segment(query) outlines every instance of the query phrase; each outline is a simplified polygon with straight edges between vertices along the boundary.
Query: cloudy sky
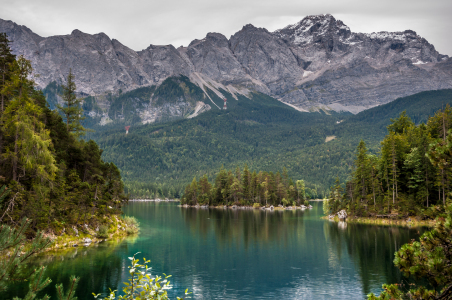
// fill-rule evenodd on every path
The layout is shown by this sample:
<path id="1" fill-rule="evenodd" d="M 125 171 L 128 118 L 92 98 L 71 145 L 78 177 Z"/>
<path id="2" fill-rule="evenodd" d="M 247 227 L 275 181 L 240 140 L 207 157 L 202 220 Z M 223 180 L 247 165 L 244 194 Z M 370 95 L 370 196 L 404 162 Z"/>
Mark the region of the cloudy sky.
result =
<path id="1" fill-rule="evenodd" d="M 228 38 L 248 23 L 273 31 L 299 21 L 307 15 L 329 13 L 346 24 L 355 32 L 398 31 L 412 29 L 432 43 L 440 53 L 452 56 L 452 0 L 381 0 L 377 1 L 359 0 L 321 0 L 311 1 L 289 0 L 157 0 L 79 0 L 75 1 L 57 0 L 0 0 L 0 18 L 13 21 L 21 25 L 25 25 L 41 36 L 69 34 L 74 28 L 90 34 L 103 32 L 135 50 L 140 50 L 152 44 L 158 45 L 171 44 L 175 46 L 188 45 L 194 38 L 201 39 L 209 32 L 220 32 Z"/>

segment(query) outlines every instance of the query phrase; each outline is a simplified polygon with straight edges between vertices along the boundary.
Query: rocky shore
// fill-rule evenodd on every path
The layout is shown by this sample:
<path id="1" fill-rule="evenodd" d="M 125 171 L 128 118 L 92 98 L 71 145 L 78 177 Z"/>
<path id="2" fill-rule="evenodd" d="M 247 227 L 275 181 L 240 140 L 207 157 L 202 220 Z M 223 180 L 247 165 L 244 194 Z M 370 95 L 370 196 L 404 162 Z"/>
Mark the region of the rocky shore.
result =
<path id="1" fill-rule="evenodd" d="M 198 205 L 194 205 L 182 204 L 184 205 L 179 205 L 180 207 L 187 208 L 207 209 L 211 208 L 224 209 L 250 210 L 256 209 L 263 210 L 295 210 L 299 209 L 302 210 L 309 209 L 313 208 L 312 205 L 307 206 L 303 205 L 299 206 L 287 206 L 285 207 L 281 205 L 274 207 L 273 205 L 269 206 L 248 206 L 234 205 L 230 206 L 224 205 L 216 206 L 202 205 L 196 204 Z"/>
<path id="2" fill-rule="evenodd" d="M 177 199 L 169 199 L 167 198 L 163 199 L 158 198 L 154 199 L 131 199 L 128 201 L 141 202 L 178 202 L 181 200 Z"/>

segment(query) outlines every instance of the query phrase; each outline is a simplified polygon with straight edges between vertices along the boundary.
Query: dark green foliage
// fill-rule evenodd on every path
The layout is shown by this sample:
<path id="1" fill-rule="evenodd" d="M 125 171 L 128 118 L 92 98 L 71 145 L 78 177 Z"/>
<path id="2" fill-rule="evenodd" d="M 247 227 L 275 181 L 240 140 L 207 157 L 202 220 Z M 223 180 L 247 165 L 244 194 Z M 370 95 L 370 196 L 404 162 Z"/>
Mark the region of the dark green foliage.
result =
<path id="1" fill-rule="evenodd" d="M 38 268 L 32 271 L 25 267 L 31 257 L 41 252 L 50 245 L 51 241 L 47 238 L 43 238 L 42 233 L 38 232 L 32 243 L 27 247 L 28 249 L 24 251 L 25 244 L 27 240 L 26 237 L 31 221 L 24 218 L 16 228 L 11 227 L 3 224 L 0 228 L 0 255 L 2 259 L 0 262 L 0 294 L 7 289 L 8 283 L 20 281 L 30 281 L 29 289 L 24 299 L 29 300 L 35 299 L 37 293 L 51 283 L 50 279 L 44 277 L 45 267 Z M 50 299 L 46 295 L 43 299 Z"/>
<path id="2" fill-rule="evenodd" d="M 34 89 L 32 81 L 27 76 L 31 70 L 30 63 L 20 56 L 18 61 L 13 63 L 10 69 L 11 80 L 7 81 L 1 93 L 8 101 L 4 111 L 0 113 L 2 121 L 0 128 L 3 137 L 0 149 L 0 184 L 8 186 L 8 195 L 4 187 L 0 191 L 0 222 L 16 225 L 24 216 L 32 219 L 29 235 L 41 229 L 59 234 L 82 222 L 94 226 L 104 222 L 104 218 L 114 214 L 120 214 L 120 209 L 126 198 L 123 192 L 123 185 L 118 168 L 112 163 L 106 163 L 101 159 L 102 151 L 95 142 L 80 140 L 76 137 L 81 128 L 77 118 L 72 113 L 78 114 L 76 109 L 65 113 L 69 121 L 65 124 L 61 116 L 48 108 L 43 93 Z M 74 104 L 74 86 L 67 84 L 66 94 Z"/>
<path id="3" fill-rule="evenodd" d="M 113 120 L 121 121 L 122 124 L 132 125 L 137 123 L 141 121 L 138 112 L 144 109 L 150 102 L 151 97 L 155 90 L 155 85 L 150 87 L 145 87 L 139 88 L 129 92 L 121 93 L 118 96 L 110 98 L 112 99 L 109 110 L 109 117 Z M 85 103 L 90 98 L 90 97 L 84 99 Z M 88 109 L 88 111 L 93 111 L 93 109 Z"/>
<path id="4" fill-rule="evenodd" d="M 449 206 L 446 219 L 439 219 L 434 229 L 423 234 L 418 241 L 413 241 L 402 246 L 400 250 L 395 253 L 394 263 L 406 277 L 412 276 L 417 279 L 422 278 L 427 280 L 430 286 L 418 285 L 408 290 L 402 289 L 399 284 L 383 285 L 384 290 L 378 298 L 373 293 L 368 296 L 369 299 L 452 299 L 452 218 L 451 211 L 452 207 Z"/>
<path id="5" fill-rule="evenodd" d="M 77 98 L 76 91 L 76 87 L 71 69 L 66 79 L 66 85 L 62 85 L 62 91 L 61 98 L 62 96 L 63 105 L 61 106 L 57 103 L 57 107 L 60 111 L 66 124 L 67 131 L 78 136 L 84 135 L 86 130 L 81 123 L 85 118 L 83 115 L 83 110 L 81 104 L 83 99 Z"/>
<path id="6" fill-rule="evenodd" d="M 103 239 L 107 238 L 109 237 L 108 232 L 108 227 L 106 225 L 102 225 L 100 226 L 99 227 L 99 231 L 97 233 L 97 237 Z"/>
<path id="7" fill-rule="evenodd" d="M 53 81 L 47 85 L 47 87 L 42 90 L 43 93 L 47 101 L 48 105 L 51 110 L 53 110 L 57 109 L 58 102 L 58 98 L 63 92 L 63 88 L 59 85 L 58 85 L 56 81 Z"/>
<path id="8" fill-rule="evenodd" d="M 138 220 L 134 217 L 129 216 L 125 216 L 124 219 L 125 224 L 126 222 L 127 229 L 126 227 L 126 232 L 129 234 L 134 234 L 138 233 L 140 229 L 140 225 Z"/>
<path id="9" fill-rule="evenodd" d="M 347 119 L 338 126 L 339 131 L 341 131 L 352 134 L 360 134 L 363 139 L 367 142 L 372 141 L 379 141 L 385 136 L 387 127 L 390 123 L 390 119 L 394 119 L 398 117 L 402 111 L 406 111 L 406 113 L 415 124 L 426 123 L 429 117 L 434 115 L 437 110 L 448 104 L 452 104 L 452 89 L 445 89 L 434 91 L 426 91 L 409 96 L 397 99 L 387 104 L 372 108 L 364 111 Z"/>
<path id="10" fill-rule="evenodd" d="M 216 206 L 221 205 L 245 205 L 250 206 L 256 204 L 260 206 L 278 205 L 287 206 L 297 205 L 309 203 L 307 200 L 303 202 L 299 195 L 304 193 L 297 190 L 297 187 L 293 185 L 293 180 L 288 177 L 286 168 L 282 174 L 269 172 L 251 172 L 245 164 L 243 172 L 237 167 L 234 172 L 225 170 L 222 166 L 212 185 L 208 180 L 207 175 L 202 176 L 198 182 L 195 177 L 191 183 L 185 187 L 184 195 L 181 199 L 181 204 L 196 205 L 212 205 Z"/>
<path id="11" fill-rule="evenodd" d="M 184 190 L 185 185 L 192 181 L 194 174 L 199 178 L 206 174 L 212 179 L 222 164 L 227 168 L 248 164 L 251 168 L 276 172 L 286 166 L 290 175 L 295 178 L 304 178 L 306 182 L 306 194 L 313 198 L 326 196 L 337 175 L 342 181 L 346 180 L 353 164 L 354 148 L 362 138 L 368 147 L 368 154 L 378 154 L 380 141 L 384 136 L 391 119 L 397 117 L 401 113 L 400 107 L 406 107 L 408 116 L 411 112 L 420 120 L 427 120 L 431 108 L 441 108 L 443 101 L 452 101 L 452 90 L 424 92 L 424 93 L 396 100 L 396 105 L 391 103 L 374 108 L 354 116 L 349 114 L 301 113 L 266 95 L 256 93 L 249 99 L 239 95 L 237 101 L 229 93 L 222 91 L 228 101 L 228 110 L 224 111 L 215 108 L 208 98 L 204 101 L 212 106 L 212 110 L 192 119 L 182 120 L 161 124 L 135 125 L 126 137 L 122 125 L 118 130 L 111 127 L 96 128 L 96 133 L 89 135 L 105 149 L 103 155 L 104 159 L 114 162 L 122 171 L 125 181 L 126 191 L 134 197 L 180 197 Z M 222 105 L 222 100 L 208 90 L 212 99 Z M 335 140 L 325 143 L 325 137 L 335 135 Z M 426 108 L 427 113 L 422 113 L 421 106 Z"/>
<path id="12" fill-rule="evenodd" d="M 319 114 L 301 113 L 267 96 L 259 94 L 253 94 L 252 100 L 242 97 L 228 101 L 235 101 L 235 108 L 226 110 L 212 110 L 195 118 L 164 124 L 152 124 L 135 127 L 126 136 L 123 129 L 99 132 L 92 135 L 105 150 L 104 159 L 114 161 L 121 170 L 126 182 L 126 191 L 136 197 L 155 197 L 156 192 L 167 197 L 172 188 L 173 196 L 180 196 L 186 183 L 193 178 L 194 173 L 199 176 L 206 174 L 211 178 L 222 164 L 230 168 L 248 163 L 250 167 L 276 171 L 283 164 L 289 166 L 288 173 L 303 176 L 308 172 L 320 177 L 318 183 L 334 174 L 319 171 L 318 161 L 324 156 L 318 154 L 318 150 L 306 147 L 315 146 L 324 147 L 325 127 L 333 127 L 338 119 L 344 115 L 335 114 L 328 116 Z M 321 193 L 316 186 L 308 182 L 306 190 L 315 196 Z M 334 154 L 330 151 L 327 156 L 333 155 L 337 157 L 338 153 Z"/>
<path id="13" fill-rule="evenodd" d="M 50 279 L 44 276 L 46 268 L 43 266 L 30 271 L 26 264 L 30 262 L 30 258 L 34 257 L 37 254 L 42 252 L 51 244 L 51 240 L 43 237 L 42 233 L 38 232 L 30 244 L 26 238 L 26 234 L 29 230 L 31 220 L 24 218 L 16 228 L 5 225 L 0 226 L 0 255 L 3 259 L 0 263 L 0 293 L 4 292 L 9 284 L 13 282 L 29 282 L 29 289 L 23 298 L 14 297 L 15 300 L 38 300 L 37 295 L 42 290 L 51 283 Z M 72 276 L 69 290 L 64 293 L 62 284 L 56 285 L 58 300 L 78 300 L 74 296 L 77 285 L 79 279 Z M 46 295 L 40 300 L 47 300 L 51 298 Z"/>
<path id="14" fill-rule="evenodd" d="M 66 293 L 64 293 L 64 291 L 63 284 L 60 284 L 56 285 L 58 299 L 61 300 L 75 300 L 79 299 L 73 295 L 75 295 L 75 291 L 77 287 L 79 279 L 78 277 L 72 276 L 70 279 L 70 284 L 68 289 Z"/>
<path id="15" fill-rule="evenodd" d="M 406 113 L 402 112 L 398 118 L 391 119 L 391 123 L 388 127 L 388 133 L 381 143 L 381 148 L 379 156 L 369 154 L 363 140 L 359 143 L 356 155 L 355 166 L 351 180 L 347 183 L 344 198 L 340 205 L 330 199 L 329 210 L 333 213 L 340 209 L 347 209 L 350 214 L 357 216 L 369 216 L 382 215 L 401 218 L 416 216 L 420 218 L 432 218 L 435 214 L 431 213 L 431 206 L 440 205 L 444 207 L 449 203 L 451 194 L 452 170 L 450 163 L 452 159 L 452 110 L 449 105 L 428 119 L 427 124 L 422 123 L 416 127 Z"/>
<path id="16" fill-rule="evenodd" d="M 203 91 L 197 86 L 190 82 L 186 76 L 180 75 L 180 77 L 170 77 L 165 80 L 155 91 L 153 98 L 157 105 L 162 105 L 168 103 L 176 103 L 184 99 L 189 102 L 195 102 L 205 98 Z"/>

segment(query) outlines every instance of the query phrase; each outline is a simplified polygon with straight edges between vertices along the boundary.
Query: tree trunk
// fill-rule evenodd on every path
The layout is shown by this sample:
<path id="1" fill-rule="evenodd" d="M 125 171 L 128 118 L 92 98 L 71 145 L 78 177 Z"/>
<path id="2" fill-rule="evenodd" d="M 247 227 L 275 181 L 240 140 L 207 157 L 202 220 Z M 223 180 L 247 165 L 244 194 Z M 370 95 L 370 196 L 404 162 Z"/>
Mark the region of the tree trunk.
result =
<path id="1" fill-rule="evenodd" d="M 444 207 L 446 205 L 445 200 L 445 186 L 444 173 L 444 169 L 441 170 L 442 177 L 442 181 L 443 195 L 443 203 Z"/>
<path id="2" fill-rule="evenodd" d="M 426 184 L 427 196 L 427 200 L 426 198 L 427 202 L 427 209 L 429 206 L 429 196 L 428 181 L 428 170 L 426 167 Z"/>
<path id="3" fill-rule="evenodd" d="M 18 128 L 16 128 L 15 141 L 13 163 L 13 180 L 16 181 L 17 181 L 17 165 L 18 147 Z"/>

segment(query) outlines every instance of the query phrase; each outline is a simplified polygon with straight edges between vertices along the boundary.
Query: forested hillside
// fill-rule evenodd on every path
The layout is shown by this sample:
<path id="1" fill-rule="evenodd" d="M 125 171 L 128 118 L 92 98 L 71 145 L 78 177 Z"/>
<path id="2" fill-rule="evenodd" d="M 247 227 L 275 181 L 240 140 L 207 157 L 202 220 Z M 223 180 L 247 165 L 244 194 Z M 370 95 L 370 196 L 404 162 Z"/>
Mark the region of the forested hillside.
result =
<path id="1" fill-rule="evenodd" d="M 327 210 L 331 213 L 335 213 L 339 210 L 346 209 L 354 216 L 370 216 L 381 215 L 393 217 L 404 217 L 416 215 L 422 218 L 432 218 L 436 217 L 438 210 L 444 210 L 450 199 L 452 172 L 450 164 L 452 160 L 452 109 L 448 105 L 429 118 L 427 122 L 416 125 L 406 112 L 402 112 L 398 118 L 391 119 L 391 123 L 387 128 L 387 134 L 381 142 L 381 151 L 377 156 L 369 153 L 365 143 L 362 139 L 357 147 L 355 165 L 350 179 L 346 184 L 345 190 L 337 184 L 332 190 Z"/>
<path id="2" fill-rule="evenodd" d="M 378 154 L 380 146 L 379 142 L 384 136 L 391 117 L 397 117 L 403 109 L 418 122 L 426 121 L 430 115 L 447 103 L 452 103 L 452 90 L 441 90 L 422 93 L 399 99 L 389 104 L 373 108 L 356 115 L 332 113 L 301 113 L 270 97 L 258 93 L 252 94 L 251 99 L 239 96 L 237 101 L 230 96 L 227 110 L 212 110 L 194 118 L 159 124 L 150 124 L 130 127 L 128 136 L 123 128 L 96 128 L 97 132 L 87 135 L 99 143 L 105 151 L 102 156 L 105 160 L 114 162 L 123 172 L 127 192 L 136 197 L 181 196 L 186 185 L 192 181 L 193 176 L 214 178 L 222 165 L 227 169 L 243 168 L 246 163 L 250 169 L 276 172 L 286 166 L 289 175 L 295 180 L 305 180 L 307 189 L 315 197 L 322 197 L 328 195 L 329 189 L 337 176 L 344 182 L 352 168 L 356 146 L 362 138 L 366 142 L 371 153 Z M 327 137 L 335 138 L 325 143 Z"/>
<path id="3" fill-rule="evenodd" d="M 81 125 L 81 111 L 80 102 L 75 95 L 75 86 L 71 72 L 67 78 L 67 82 L 61 89 L 64 106 L 59 106 L 59 111 L 49 109 L 43 92 L 35 89 L 31 75 L 32 71 L 30 62 L 21 56 L 17 58 L 11 55 L 6 35 L 0 33 L 0 94 L 1 98 L 0 123 L 0 223 L 16 225 L 24 218 L 32 219 L 30 230 L 46 229 L 55 233 L 72 232 L 74 225 L 86 224 L 90 226 L 98 226 L 110 220 L 104 217 L 121 214 L 120 208 L 126 199 L 119 170 L 113 163 L 105 162 L 101 159 L 102 151 L 94 141 L 86 141 L 79 138 L 86 131 Z"/>

